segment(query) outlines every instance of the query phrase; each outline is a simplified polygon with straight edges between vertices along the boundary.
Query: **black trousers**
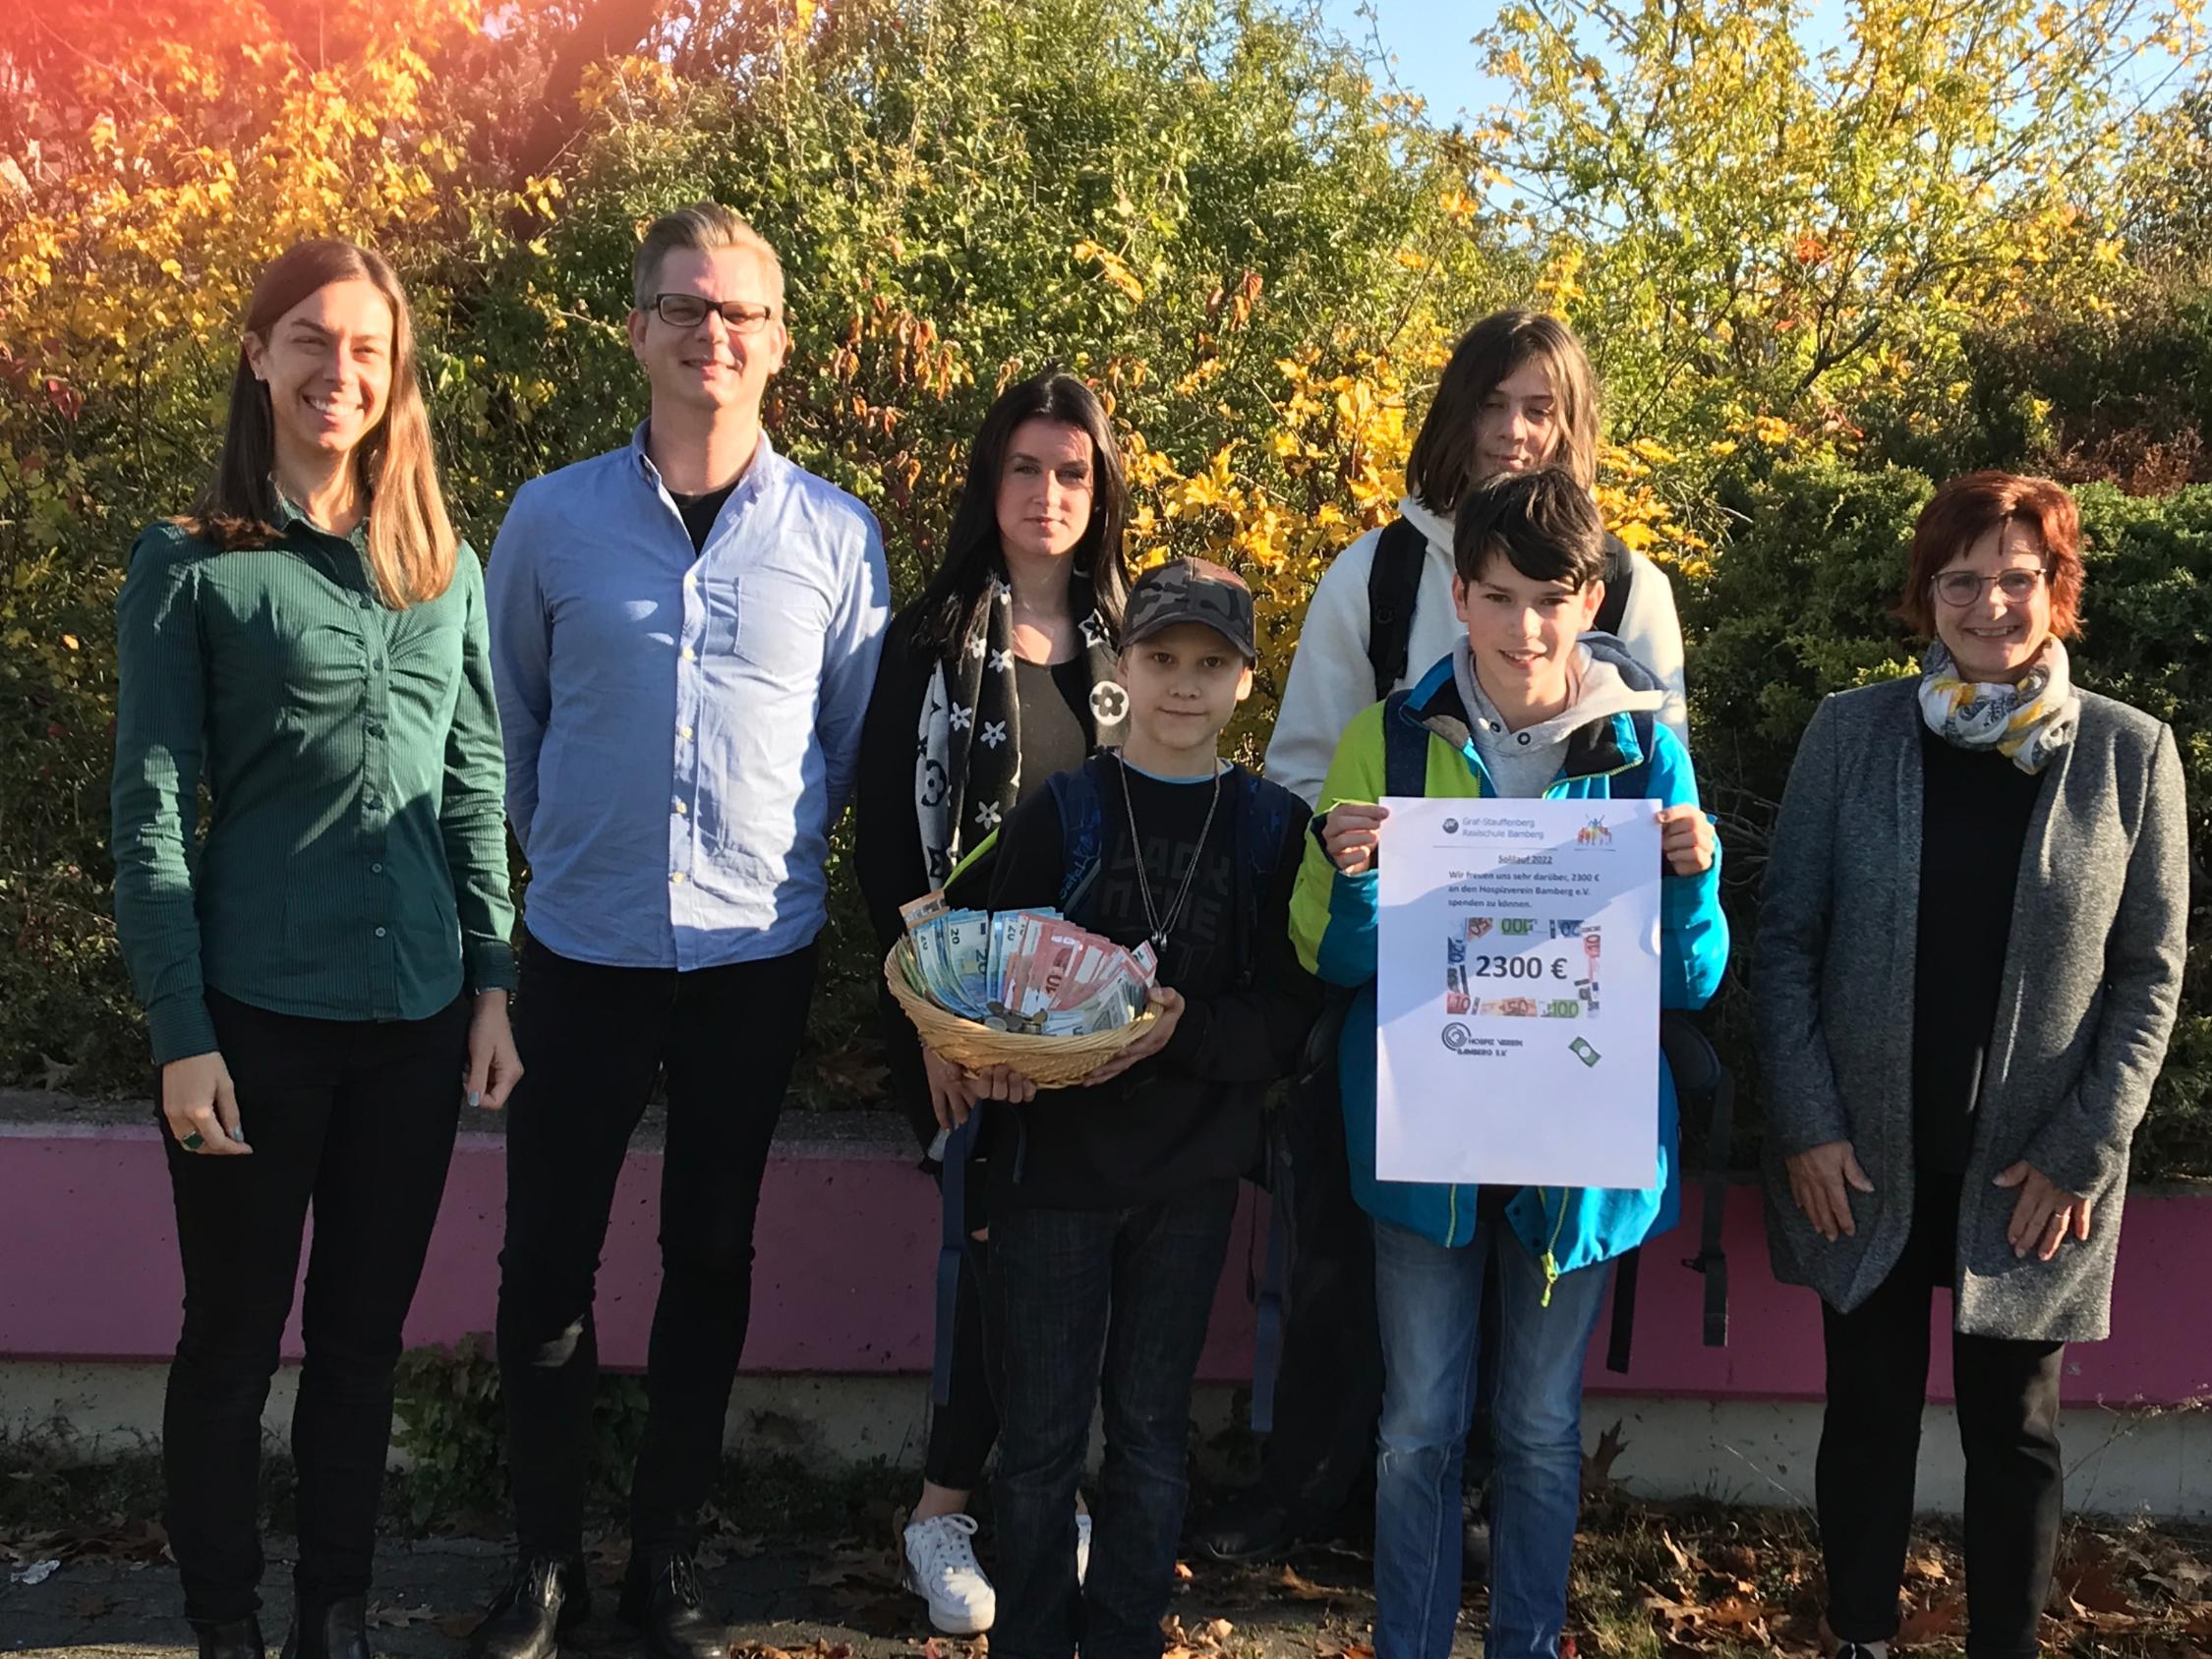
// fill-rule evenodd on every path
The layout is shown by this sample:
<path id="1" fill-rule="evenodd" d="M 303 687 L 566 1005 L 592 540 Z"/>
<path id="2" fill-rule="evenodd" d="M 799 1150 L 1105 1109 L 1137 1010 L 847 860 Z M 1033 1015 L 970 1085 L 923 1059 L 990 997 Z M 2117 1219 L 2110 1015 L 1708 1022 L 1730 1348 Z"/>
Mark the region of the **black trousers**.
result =
<path id="1" fill-rule="evenodd" d="M 1005 1659 L 1159 1659 L 1187 1496 L 1191 1396 L 1234 1218 L 1237 1183 L 1221 1180 L 1146 1206 L 1123 1210 L 1074 1211 L 1005 1206 L 995 1218 L 990 1290 L 995 1327 L 1003 1333 L 1003 1424 L 996 1481 L 998 1617 L 991 1651 Z M 1092 1511 L 1095 1526 L 1088 1577 L 1077 1586 L 1075 1505 L 1094 1410 L 1103 1406 L 1105 1449 Z"/>
<path id="2" fill-rule="evenodd" d="M 924 1466 L 924 1480 L 949 1489 L 971 1492 L 981 1485 L 984 1468 L 1001 1429 L 995 1397 L 998 1360 L 986 1319 L 986 1288 L 989 1281 L 991 1245 L 971 1235 L 985 1225 L 977 1188 L 988 1187 L 988 1171 L 980 1167 L 968 1171 L 970 1235 L 956 1294 L 956 1317 L 948 1402 L 932 1410 Z"/>
<path id="3" fill-rule="evenodd" d="M 1867 1301 L 1847 1315 L 1824 1305 L 1828 1401 L 1816 1471 L 1817 1501 L 1829 1585 L 1831 1628 L 1844 1640 L 1889 1640 L 1898 1629 L 1897 1597 L 1908 1546 L 1930 1345 L 1932 1288 L 1951 1284 L 1961 1188 L 1958 1177 L 1922 1174 L 1911 1235 L 1897 1267 Z M 2033 1659 L 2039 1621 L 2049 1591 L 2063 1512 L 2063 1472 L 2057 1431 L 2064 1344 L 1952 1335 L 1957 1418 L 1966 1465 L 1965 1514 L 1969 1655 L 1977 1659 Z"/>
<path id="4" fill-rule="evenodd" d="M 257 1612 L 263 1561 L 257 1519 L 262 1419 L 295 1291 L 307 1215 L 315 1217 L 302 1312 L 305 1350 L 291 1431 L 297 1477 L 298 1599 L 314 1605 L 367 1593 L 389 1436 L 394 1365 L 447 1176 L 465 1070 L 470 1009 L 465 999 L 420 1022 L 320 1020 L 272 1013 L 209 991 L 206 1001 L 237 1096 L 249 1157 L 185 1152 L 163 1126 L 184 1273 L 184 1319 L 164 1407 L 165 1523 L 184 1586 L 187 1616 L 197 1623 L 233 1623 Z"/>
<path id="5" fill-rule="evenodd" d="M 1294 1173 L 1291 1219 L 1293 1252 L 1271 1433 L 1263 1452 L 1259 1488 L 1262 1498 L 1291 1512 L 1300 1527 L 1318 1525 L 1336 1514 L 1363 1480 L 1371 1477 L 1383 1386 L 1383 1370 L 1374 1295 L 1375 1273 L 1371 1223 L 1352 1194 L 1342 1113 L 1331 1091 L 1296 1090 L 1279 1121 Z"/>
<path id="6" fill-rule="evenodd" d="M 633 1477 L 630 1530 L 638 1554 L 696 1547 L 698 1512 L 720 1467 L 724 1423 L 748 1323 L 755 1215 L 774 1129 L 794 1063 L 815 980 L 815 950 L 690 972 L 595 966 L 559 956 L 533 939 L 526 942 L 515 1015 L 525 1076 L 507 1108 L 508 1204 L 496 1331 L 518 1535 L 523 1552 L 567 1558 L 580 1552 L 598 1361 L 593 1314 L 596 1275 L 625 1152 L 658 1077 L 666 1070 L 669 1122 L 659 1203 L 663 1278 L 648 1346 L 648 1421 Z"/>
<path id="7" fill-rule="evenodd" d="M 988 1166 L 978 1159 L 966 1172 L 966 1229 L 970 1241 L 957 1288 L 955 1332 L 947 1404 L 932 1408 L 924 1464 L 924 1480 L 952 1490 L 971 1492 L 978 1487 L 999 1431 L 992 1359 L 987 1343 L 985 1308 L 989 1267 L 989 1244 L 972 1236 L 987 1230 Z M 888 1071 L 888 1092 L 906 1114 L 924 1155 L 938 1134 L 920 1045 L 913 1027 L 887 989 L 878 987 L 879 1029 Z M 930 1161 L 924 1166 L 934 1177 L 941 1177 L 940 1166 Z"/>

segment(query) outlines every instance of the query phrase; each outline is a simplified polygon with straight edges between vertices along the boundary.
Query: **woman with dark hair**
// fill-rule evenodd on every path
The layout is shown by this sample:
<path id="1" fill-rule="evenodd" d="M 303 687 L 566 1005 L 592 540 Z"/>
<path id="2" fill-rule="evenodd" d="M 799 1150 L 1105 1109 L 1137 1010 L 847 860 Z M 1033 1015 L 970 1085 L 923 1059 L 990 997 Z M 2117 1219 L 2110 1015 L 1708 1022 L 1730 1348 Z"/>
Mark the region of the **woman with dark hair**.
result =
<path id="1" fill-rule="evenodd" d="M 1954 1395 L 1965 1459 L 1969 1655 L 2033 1656 L 2064 1511 L 2058 1421 L 2065 1344 L 2106 1338 L 2130 1141 L 2161 1066 L 2181 993 L 2188 892 L 2183 775 L 2173 731 L 2155 717 L 2072 685 L 2065 640 L 2077 632 L 2083 570 L 2075 503 L 2052 481 L 1984 471 L 1946 484 L 1919 517 L 1898 615 L 1929 641 L 1921 675 L 1830 695 L 1803 736 L 1774 833 L 1753 977 L 1766 1086 L 1768 1227 L 1776 1275 L 1822 1295 L 1829 1397 L 1815 1478 L 1829 1591 L 1827 1648 L 1844 1659 L 1883 1659 L 1895 1633 L 1929 1356 L 1931 1288 L 1951 1289 Z"/>
<path id="2" fill-rule="evenodd" d="M 500 740 L 489 666 L 481 565 L 451 530 L 438 487 L 405 295 L 382 257 L 346 242 L 297 245 L 266 268 L 252 294 L 216 475 L 190 516 L 150 527 L 137 540 L 118 601 L 119 696 L 112 804 L 118 933 L 149 1024 L 187 1295 L 162 1426 L 168 1532 L 203 1656 L 261 1655 L 257 1508 L 262 1415 L 291 1305 L 308 1211 L 316 1217 L 302 1317 L 306 1350 L 293 1416 L 299 1547 L 291 1655 L 368 1659 L 365 1608 L 400 1339 L 441 1197 L 461 1103 L 499 1107 L 520 1074 L 506 1004 L 514 978 Z M 195 850 L 202 782 L 213 800 L 204 843 Z"/>
<path id="3" fill-rule="evenodd" d="M 881 947 L 887 951 L 902 931 L 899 906 L 943 885 L 959 857 L 985 837 L 1017 803 L 1119 734 L 1127 701 L 1114 678 L 1117 637 L 1130 580 L 1122 543 L 1127 491 L 1122 458 L 1099 399 L 1074 375 L 1047 372 L 1011 386 L 993 403 L 976 434 L 941 563 L 923 593 L 893 621 L 865 723 L 855 802 L 855 869 Z M 981 1307 L 983 1218 L 970 1204 L 971 1260 L 960 1283 L 949 1404 L 933 1413 L 922 1495 L 904 1534 L 908 1582 L 929 1601 L 933 1625 L 949 1634 L 977 1634 L 991 1626 L 996 1599 L 972 1553 L 973 1522 L 964 1510 L 999 1430 L 984 1355 Z M 974 1100 L 960 1069 L 925 1050 L 886 991 L 881 1001 L 892 1081 L 933 1162 Z"/>

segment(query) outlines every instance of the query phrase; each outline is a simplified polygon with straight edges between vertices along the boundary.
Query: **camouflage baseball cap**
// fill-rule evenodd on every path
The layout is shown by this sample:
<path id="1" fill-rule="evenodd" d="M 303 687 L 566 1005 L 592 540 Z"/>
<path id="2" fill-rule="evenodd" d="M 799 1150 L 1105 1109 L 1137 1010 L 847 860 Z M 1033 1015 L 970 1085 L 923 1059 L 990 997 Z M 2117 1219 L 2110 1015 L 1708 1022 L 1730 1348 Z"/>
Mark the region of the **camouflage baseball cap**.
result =
<path id="1" fill-rule="evenodd" d="M 1249 585 L 1232 570 L 1212 561 L 1188 556 L 1172 559 L 1143 573 L 1133 588 L 1127 605 L 1121 639 L 1127 647 L 1182 623 L 1198 623 L 1221 633 L 1249 661 L 1256 660 L 1253 601 Z"/>

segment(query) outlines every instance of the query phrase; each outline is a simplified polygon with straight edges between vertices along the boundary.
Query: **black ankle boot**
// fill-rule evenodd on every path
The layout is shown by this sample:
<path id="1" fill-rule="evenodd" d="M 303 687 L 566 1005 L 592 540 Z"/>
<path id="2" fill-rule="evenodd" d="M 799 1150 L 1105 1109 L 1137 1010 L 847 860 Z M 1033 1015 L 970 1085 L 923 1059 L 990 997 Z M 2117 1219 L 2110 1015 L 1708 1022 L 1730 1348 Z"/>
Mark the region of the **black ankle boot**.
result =
<path id="1" fill-rule="evenodd" d="M 518 1562 L 510 1581 L 491 1605 L 483 1621 L 470 1636 L 469 1650 L 475 1659 L 554 1659 L 561 1635 L 573 1631 L 589 1618 L 590 1597 L 583 1561 L 575 1560 L 564 1564 L 544 1556 L 525 1556 Z"/>
<path id="2" fill-rule="evenodd" d="M 689 1551 L 661 1553 L 643 1562 L 634 1557 L 621 1593 L 619 1611 L 624 1620 L 642 1630 L 651 1659 L 726 1659 L 730 1642 L 727 1626 L 708 1611 L 697 1581 L 695 1562 Z"/>
<path id="3" fill-rule="evenodd" d="M 365 1597 L 351 1597 L 328 1603 L 315 1603 L 303 1599 L 296 1603 L 292 1630 L 282 1649 L 283 1659 L 374 1659 L 366 1631 Z"/>
<path id="4" fill-rule="evenodd" d="M 265 1643 L 257 1619 L 250 1617 L 245 1620 L 222 1624 L 195 1622 L 194 1627 L 199 1639 L 200 1659 L 265 1659 Z"/>

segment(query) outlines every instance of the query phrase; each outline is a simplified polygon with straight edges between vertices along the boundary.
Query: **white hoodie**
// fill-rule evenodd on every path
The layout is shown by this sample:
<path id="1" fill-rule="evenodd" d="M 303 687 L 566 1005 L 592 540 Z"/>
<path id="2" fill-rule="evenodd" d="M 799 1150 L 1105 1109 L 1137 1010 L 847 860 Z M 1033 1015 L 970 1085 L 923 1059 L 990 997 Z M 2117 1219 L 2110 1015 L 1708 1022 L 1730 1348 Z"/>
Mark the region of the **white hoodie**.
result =
<path id="1" fill-rule="evenodd" d="M 1291 665 L 1265 760 L 1265 775 L 1314 805 L 1341 735 L 1358 713 L 1374 702 L 1373 673 L 1367 656 L 1368 640 L 1368 583 L 1380 530 L 1365 535 L 1333 559 L 1316 587 Z M 1641 553 L 1631 552 L 1635 574 L 1618 634 L 1630 653 L 1661 682 L 1666 698 L 1656 716 L 1687 744 L 1683 648 L 1671 587 L 1666 575 Z M 1400 502 L 1400 513 L 1424 533 L 1426 543 L 1404 674 L 1394 689 L 1409 688 L 1466 637 L 1450 597 L 1455 570 L 1452 522 L 1408 497 Z"/>

